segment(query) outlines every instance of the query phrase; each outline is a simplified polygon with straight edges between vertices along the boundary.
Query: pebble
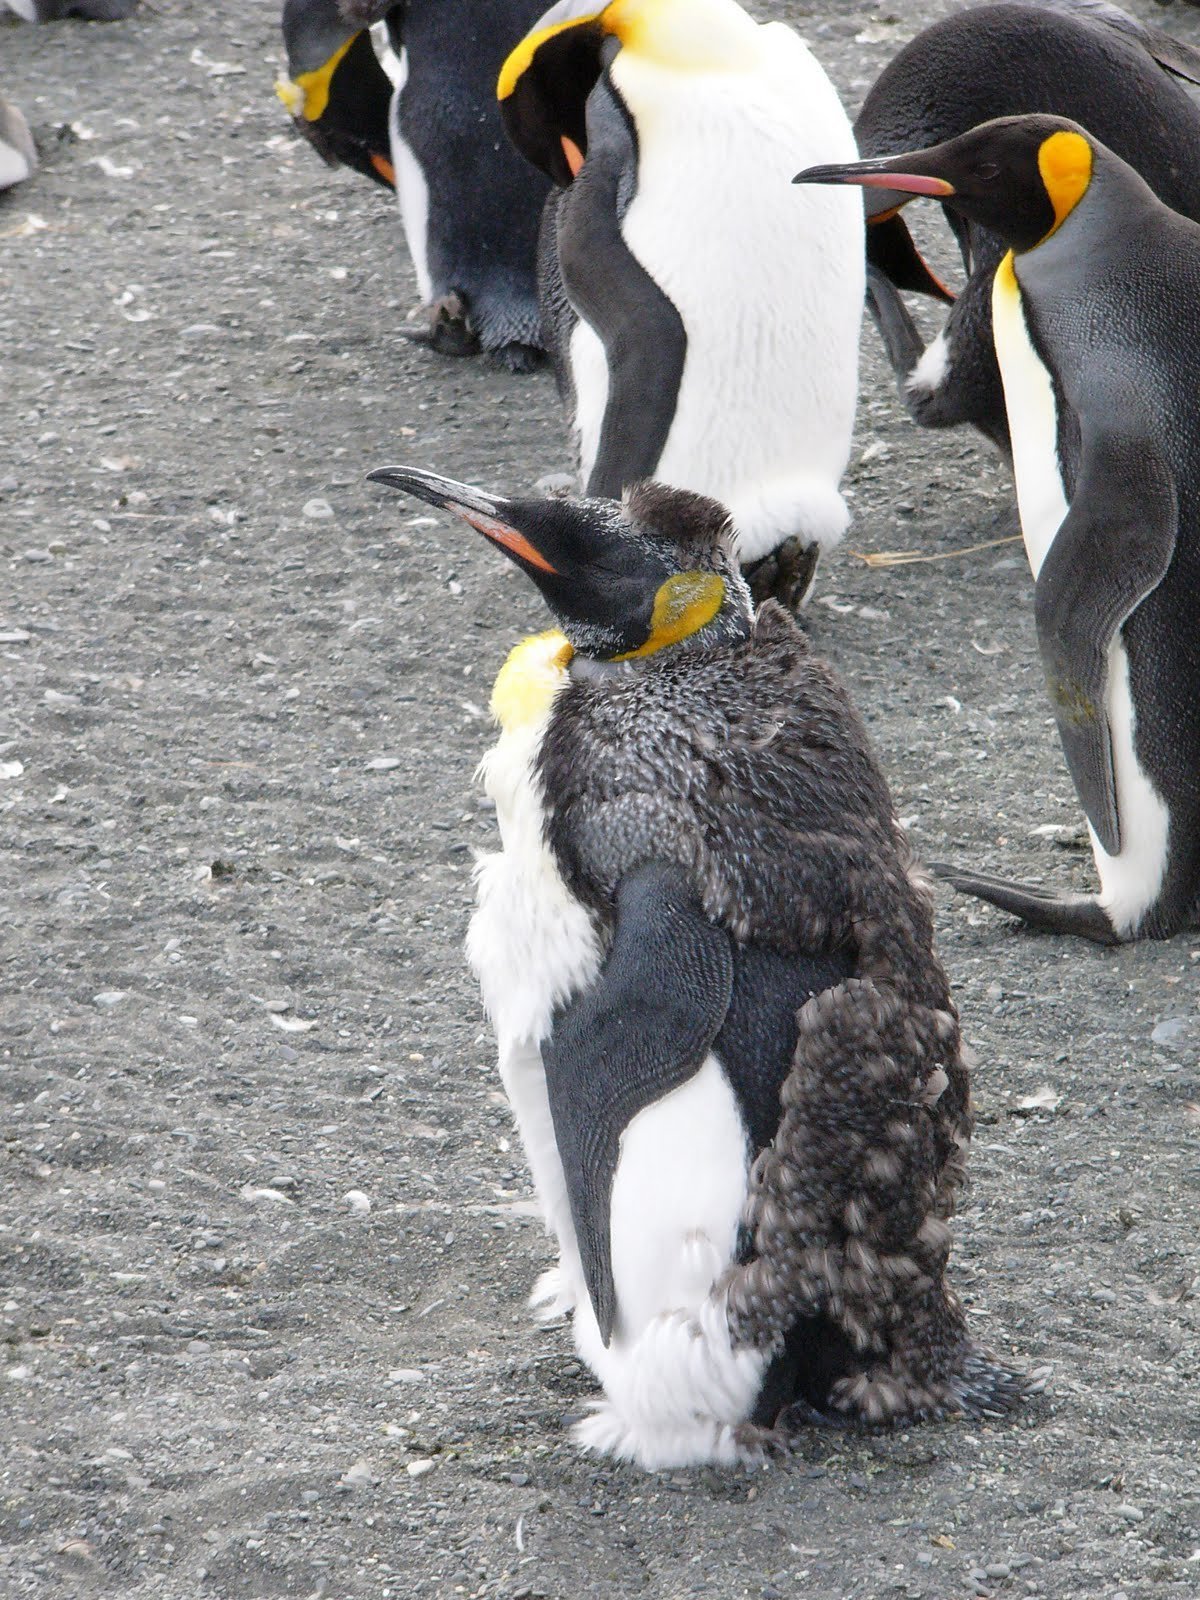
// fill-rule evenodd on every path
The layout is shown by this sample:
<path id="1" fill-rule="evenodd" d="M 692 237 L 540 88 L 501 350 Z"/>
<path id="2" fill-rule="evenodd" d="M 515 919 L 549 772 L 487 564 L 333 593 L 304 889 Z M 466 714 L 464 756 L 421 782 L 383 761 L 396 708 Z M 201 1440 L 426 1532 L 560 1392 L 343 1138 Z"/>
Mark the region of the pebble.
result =
<path id="1" fill-rule="evenodd" d="M 9 475 L 0 476 L 0 493 L 9 493 L 16 492 L 19 487 L 19 483 L 15 476 Z"/>
<path id="2" fill-rule="evenodd" d="M 417 1478 L 425 1475 L 433 1470 L 435 1465 L 433 1460 L 426 1458 L 420 1458 L 407 1463 L 406 1472 L 410 1477 Z"/>
<path id="3" fill-rule="evenodd" d="M 404 1384 L 413 1384 L 425 1381 L 426 1375 L 423 1370 L 415 1368 L 398 1368 L 389 1371 L 388 1378 L 390 1382 Z"/>
<path id="4" fill-rule="evenodd" d="M 1130 1503 L 1122 1503 L 1117 1508 L 1117 1514 L 1125 1520 L 1135 1524 L 1144 1520 L 1144 1512 L 1138 1507 Z"/>
<path id="5" fill-rule="evenodd" d="M 349 1488 L 365 1487 L 373 1485 L 377 1480 L 365 1460 L 360 1459 L 345 1472 L 339 1481 L 339 1485 Z"/>
<path id="6" fill-rule="evenodd" d="M 127 991 L 113 990 L 106 990 L 98 993 L 92 997 L 93 1003 L 104 1008 L 110 1008 L 119 1004 L 126 996 Z"/>
<path id="7" fill-rule="evenodd" d="M 1190 1031 L 1190 1019 L 1183 1017 L 1167 1018 L 1155 1026 L 1151 1034 L 1151 1043 L 1163 1045 L 1175 1045 Z"/>
<path id="8" fill-rule="evenodd" d="M 377 757 L 366 763 L 366 771 L 383 772 L 394 770 L 402 765 L 400 759 L 388 757 Z"/>
<path id="9" fill-rule="evenodd" d="M 352 1189 L 343 1195 L 343 1201 L 355 1215 L 367 1215 L 371 1209 L 371 1202 L 369 1198 L 362 1190 Z"/>
<path id="10" fill-rule="evenodd" d="M 1005 1562 L 994 1562 L 986 1565 L 984 1570 L 987 1577 L 994 1579 L 1004 1579 L 1011 1575 L 1011 1566 Z"/>
<path id="11" fill-rule="evenodd" d="M 302 508 L 304 517 L 316 520 L 322 520 L 332 518 L 333 514 L 333 508 L 327 500 L 318 497 L 308 500 Z"/>

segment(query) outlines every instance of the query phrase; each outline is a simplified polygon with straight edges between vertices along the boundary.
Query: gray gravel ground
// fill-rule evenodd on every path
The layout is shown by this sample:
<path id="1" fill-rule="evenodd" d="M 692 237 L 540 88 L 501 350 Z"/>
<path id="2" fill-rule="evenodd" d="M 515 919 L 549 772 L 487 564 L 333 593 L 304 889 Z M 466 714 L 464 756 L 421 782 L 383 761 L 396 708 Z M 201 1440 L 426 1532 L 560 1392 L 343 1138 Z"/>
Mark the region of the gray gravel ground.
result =
<path id="1" fill-rule="evenodd" d="M 978 1130 L 952 1273 L 978 1331 L 1006 1354 L 1054 1368 L 1049 1391 L 1011 1423 L 945 1425 L 882 1438 L 814 1434 L 786 1465 L 654 1476 L 577 1457 L 562 1428 L 590 1392 L 564 1329 L 534 1330 L 522 1302 L 547 1255 L 462 951 L 473 849 L 493 836 L 471 776 L 486 742 L 489 678 L 519 634 L 545 624 L 534 591 L 487 549 L 361 482 L 370 466 L 401 458 L 511 491 L 570 464 L 551 382 L 427 356 L 396 334 L 416 294 L 389 199 L 297 145 L 270 88 L 280 61 L 274 0 L 207 7 L 157 0 L 118 28 L 0 26 L 0 86 L 26 110 L 46 157 L 39 179 L 0 202 L 0 864 L 3 1200 L 0 1204 L 0 1590 L 5 1596 L 654 1597 L 876 1597 L 1200 1595 L 1200 1413 L 1196 1300 L 1200 937 L 1113 952 L 1028 935 L 1001 916 L 939 892 L 939 942 L 977 1053 Z M 822 572 L 808 624 L 862 706 L 920 852 L 1066 885 L 1092 871 L 1035 661 L 1028 576 L 1018 546 L 950 554 L 1010 529 L 1007 476 L 972 437 L 918 435 L 898 409 L 868 330 L 851 539 Z M 892 50 L 944 4 L 786 4 L 854 104 Z M 851 552 L 893 548 L 952 559 L 872 569 Z M 1131 3 L 1200 42 L 1200 13 Z"/>

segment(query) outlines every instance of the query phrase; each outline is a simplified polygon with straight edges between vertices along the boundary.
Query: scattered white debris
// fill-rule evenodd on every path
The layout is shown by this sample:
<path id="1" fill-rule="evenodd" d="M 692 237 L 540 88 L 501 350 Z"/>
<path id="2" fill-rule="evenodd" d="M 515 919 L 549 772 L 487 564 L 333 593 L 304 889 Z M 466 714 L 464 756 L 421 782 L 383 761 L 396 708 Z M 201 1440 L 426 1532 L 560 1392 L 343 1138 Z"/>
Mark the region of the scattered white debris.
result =
<path id="1" fill-rule="evenodd" d="M 302 510 L 305 517 L 316 520 L 328 519 L 334 517 L 333 508 L 327 500 L 319 497 L 315 497 L 307 501 L 303 506 Z"/>
<path id="2" fill-rule="evenodd" d="M 316 1020 L 307 1020 L 296 1017 L 287 1016 L 271 1010 L 268 1014 L 269 1021 L 284 1032 L 297 1033 L 310 1031 L 317 1026 Z"/>
<path id="3" fill-rule="evenodd" d="M 341 1485 L 351 1488 L 373 1486 L 378 1480 L 365 1460 L 360 1459 L 356 1462 L 344 1473 L 339 1481 Z"/>
<path id="4" fill-rule="evenodd" d="M 1024 1097 L 1017 1101 L 1014 1108 L 1019 1113 L 1028 1113 L 1042 1110 L 1052 1112 L 1061 1104 L 1062 1096 L 1051 1087 L 1047 1085 L 1040 1088 L 1032 1094 Z"/>
<path id="5" fill-rule="evenodd" d="M 248 1183 L 239 1189 L 239 1194 L 242 1199 L 252 1204 L 267 1202 L 289 1204 L 294 1204 L 293 1200 L 280 1190 L 266 1186 L 258 1186 Z"/>
<path id="6" fill-rule="evenodd" d="M 11 780 L 20 777 L 25 771 L 23 763 L 19 760 L 0 762 L 0 780 Z"/>
<path id="7" fill-rule="evenodd" d="M 122 166 L 115 162 L 108 156 L 102 155 L 91 159 L 89 163 L 99 168 L 104 175 L 111 178 L 128 179 L 133 177 L 137 169 L 136 165 Z"/>
<path id="8" fill-rule="evenodd" d="M 387 772 L 402 766 L 401 759 L 389 757 L 377 757 L 366 763 L 366 770 L 377 772 Z"/>
<path id="9" fill-rule="evenodd" d="M 352 1189 L 343 1195 L 343 1201 L 355 1215 L 365 1216 L 371 1211 L 371 1201 L 366 1193 L 357 1189 Z"/>

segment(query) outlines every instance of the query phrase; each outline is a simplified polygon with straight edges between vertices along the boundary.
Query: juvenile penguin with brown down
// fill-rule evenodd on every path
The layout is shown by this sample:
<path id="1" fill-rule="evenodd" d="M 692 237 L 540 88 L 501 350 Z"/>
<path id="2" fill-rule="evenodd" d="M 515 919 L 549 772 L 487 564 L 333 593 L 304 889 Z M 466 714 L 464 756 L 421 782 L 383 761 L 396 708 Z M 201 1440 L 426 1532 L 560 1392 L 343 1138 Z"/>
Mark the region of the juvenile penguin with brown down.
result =
<path id="1" fill-rule="evenodd" d="M 491 704 L 502 730 L 482 769 L 498 813 L 502 850 L 482 860 L 468 949 L 498 1039 L 500 1070 L 560 1261 L 535 1290 L 534 1302 L 573 1316 L 575 1344 L 605 1392 L 574 1433 L 583 1447 L 652 1468 L 746 1459 L 811 1423 L 877 1425 L 1007 1409 L 1026 1383 L 973 1342 L 944 1274 L 970 1124 L 967 1067 L 946 977 L 932 950 L 931 912 L 858 715 L 787 613 L 772 602 L 753 613 L 724 507 L 688 492 L 643 482 L 617 501 L 508 500 L 414 469 L 388 468 L 371 476 L 454 512 L 512 558 L 543 592 L 559 627 L 516 646 L 497 679 Z"/>

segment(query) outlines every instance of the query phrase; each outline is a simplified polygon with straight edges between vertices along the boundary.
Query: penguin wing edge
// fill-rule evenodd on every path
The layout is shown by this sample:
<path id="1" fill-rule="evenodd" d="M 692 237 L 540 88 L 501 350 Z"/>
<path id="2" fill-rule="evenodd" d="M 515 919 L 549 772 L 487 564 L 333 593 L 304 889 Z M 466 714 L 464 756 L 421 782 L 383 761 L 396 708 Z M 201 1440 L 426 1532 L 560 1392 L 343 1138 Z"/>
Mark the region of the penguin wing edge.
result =
<path id="1" fill-rule="evenodd" d="M 1040 571 L 1035 588 L 1035 614 L 1040 650 L 1064 754 L 1082 806 L 1106 854 L 1119 855 L 1121 838 L 1107 700 L 1110 646 L 1116 633 L 1165 576 L 1174 553 L 1178 524 L 1177 496 L 1170 471 L 1148 438 L 1103 433 L 1085 433 L 1078 484 L 1068 511 Z"/>
<path id="2" fill-rule="evenodd" d="M 731 937 L 706 919 L 685 872 L 674 864 L 655 862 L 640 867 L 623 877 L 616 891 L 617 921 L 608 957 L 594 985 L 560 1012 L 542 1052 L 551 1111 L 589 1294 L 604 1343 L 609 1345 L 617 1313 L 611 1254 L 609 1210 L 622 1133 L 637 1113 L 687 1081 L 700 1069 L 726 1017 L 734 984 Z"/>

